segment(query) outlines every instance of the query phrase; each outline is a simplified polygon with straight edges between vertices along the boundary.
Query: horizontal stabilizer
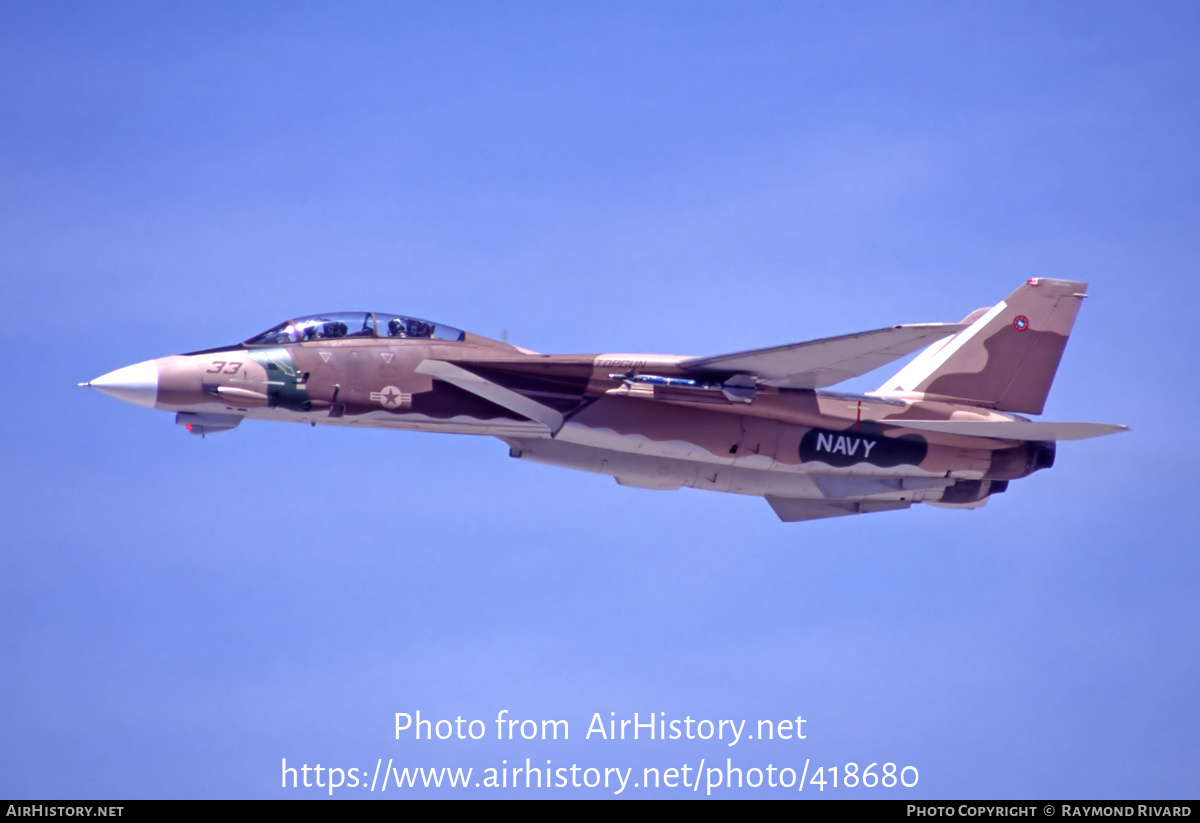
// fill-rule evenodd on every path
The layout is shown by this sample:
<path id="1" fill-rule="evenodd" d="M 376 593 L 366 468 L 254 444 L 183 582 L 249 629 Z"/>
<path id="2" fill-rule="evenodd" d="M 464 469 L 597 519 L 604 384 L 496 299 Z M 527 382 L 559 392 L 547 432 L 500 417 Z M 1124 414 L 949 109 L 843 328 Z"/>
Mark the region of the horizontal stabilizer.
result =
<path id="1" fill-rule="evenodd" d="M 781 388 L 808 389 L 823 388 L 866 373 L 911 353 L 935 341 L 959 332 L 967 327 L 960 324 L 933 323 L 901 325 L 875 330 L 775 347 L 686 360 L 679 363 L 680 368 L 692 371 L 753 374 L 763 383 Z"/>
<path id="2" fill-rule="evenodd" d="M 1079 422 L 1046 422 L 1015 420 L 1007 421 L 970 421 L 962 420 L 928 421 L 896 420 L 885 423 L 912 429 L 949 434 L 1011 440 L 1040 441 L 1079 440 L 1127 431 L 1129 427 L 1121 425 Z"/>
<path id="3" fill-rule="evenodd" d="M 908 509 L 912 504 L 908 501 L 863 501 L 806 499 L 766 496 L 765 498 L 782 522 L 797 522 L 873 512 Z"/>

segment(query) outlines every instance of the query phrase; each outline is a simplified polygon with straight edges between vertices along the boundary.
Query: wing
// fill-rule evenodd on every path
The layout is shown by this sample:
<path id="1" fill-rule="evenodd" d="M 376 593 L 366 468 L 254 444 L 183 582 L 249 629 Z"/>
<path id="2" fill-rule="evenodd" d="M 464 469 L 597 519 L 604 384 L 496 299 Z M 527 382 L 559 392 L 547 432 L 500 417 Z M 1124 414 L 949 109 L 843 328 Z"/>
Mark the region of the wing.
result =
<path id="1" fill-rule="evenodd" d="M 561 413 L 548 406 L 449 362 L 427 359 L 417 365 L 416 372 L 429 375 L 469 392 L 545 426 L 552 437 L 562 427 L 564 419 Z"/>
<path id="2" fill-rule="evenodd" d="M 804 389 L 823 388 L 866 373 L 911 353 L 933 342 L 956 333 L 967 327 L 961 324 L 934 323 L 900 325 L 881 329 L 781 346 L 709 357 L 693 358 L 680 362 L 678 366 L 686 371 L 753 374 L 760 383 L 783 388 Z"/>

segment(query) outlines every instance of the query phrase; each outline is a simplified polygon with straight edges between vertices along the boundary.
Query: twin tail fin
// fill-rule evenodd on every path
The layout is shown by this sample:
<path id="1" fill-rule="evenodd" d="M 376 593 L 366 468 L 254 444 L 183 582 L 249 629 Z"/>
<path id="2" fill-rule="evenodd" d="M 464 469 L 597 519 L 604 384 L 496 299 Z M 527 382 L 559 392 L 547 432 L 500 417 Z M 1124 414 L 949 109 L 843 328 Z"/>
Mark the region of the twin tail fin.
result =
<path id="1" fill-rule="evenodd" d="M 923 393 L 926 399 L 1029 414 L 1041 414 L 1080 306 L 1086 294 L 1087 283 L 1034 277 L 1019 287 L 1003 301 L 989 309 L 975 311 L 965 320 L 971 325 L 954 336 L 931 346 L 877 390 L 878 395 Z"/>

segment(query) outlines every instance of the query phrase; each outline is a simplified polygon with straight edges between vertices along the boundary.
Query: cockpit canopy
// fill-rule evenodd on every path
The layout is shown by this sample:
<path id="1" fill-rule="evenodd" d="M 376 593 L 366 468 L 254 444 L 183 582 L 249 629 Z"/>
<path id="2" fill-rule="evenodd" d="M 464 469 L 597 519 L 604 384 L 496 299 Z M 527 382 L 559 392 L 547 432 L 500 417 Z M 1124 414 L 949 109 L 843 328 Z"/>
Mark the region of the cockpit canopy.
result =
<path id="1" fill-rule="evenodd" d="M 286 321 L 245 341 L 246 346 L 275 345 L 310 341 L 353 338 L 418 338 L 451 341 L 463 341 L 466 335 L 462 330 L 420 319 L 390 314 L 365 312 L 342 312 L 307 316 Z"/>

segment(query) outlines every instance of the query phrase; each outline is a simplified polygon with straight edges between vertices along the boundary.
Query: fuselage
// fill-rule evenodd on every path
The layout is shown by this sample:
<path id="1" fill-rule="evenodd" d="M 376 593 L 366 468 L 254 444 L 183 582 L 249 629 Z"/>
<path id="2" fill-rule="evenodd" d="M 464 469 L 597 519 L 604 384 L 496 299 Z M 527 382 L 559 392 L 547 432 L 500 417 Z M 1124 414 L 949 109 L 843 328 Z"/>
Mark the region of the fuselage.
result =
<path id="1" fill-rule="evenodd" d="M 486 435 L 504 439 L 514 457 L 615 476 L 624 485 L 661 489 L 688 487 L 771 497 L 866 500 L 888 509 L 921 501 L 970 506 L 1005 488 L 1006 482 L 1052 464 L 1054 445 L 904 430 L 902 420 L 1009 419 L 984 409 L 898 397 L 740 385 L 717 374 L 710 379 L 679 367 L 684 356 L 637 354 L 544 355 L 421 320 L 415 334 L 385 332 L 398 315 L 347 314 L 316 328 L 293 320 L 241 344 L 151 360 L 99 377 L 88 385 L 126 400 L 177 414 L 177 421 L 198 435 L 228 430 L 244 419 Z"/>

